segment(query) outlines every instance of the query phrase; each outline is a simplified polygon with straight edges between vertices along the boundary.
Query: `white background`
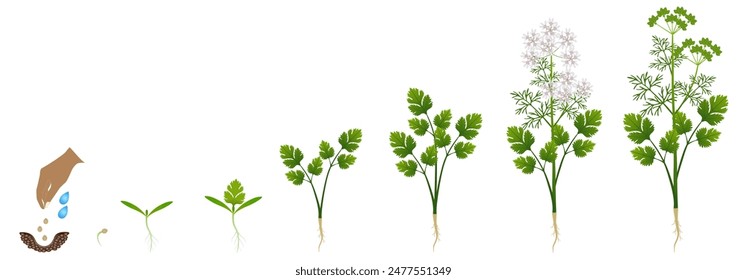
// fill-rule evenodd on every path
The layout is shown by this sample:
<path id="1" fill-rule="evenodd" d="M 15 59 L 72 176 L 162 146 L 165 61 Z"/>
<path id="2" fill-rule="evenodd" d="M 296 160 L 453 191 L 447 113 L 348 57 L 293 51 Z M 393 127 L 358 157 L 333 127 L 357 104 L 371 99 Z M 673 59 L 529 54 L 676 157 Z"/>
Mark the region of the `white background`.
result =
<path id="1" fill-rule="evenodd" d="M 96 277 L 149 279 L 168 276 L 227 277 L 234 279 L 298 279 L 294 270 L 302 266 L 376 268 L 392 266 L 451 266 L 452 275 L 438 279 L 628 279 L 632 278 L 687 279 L 743 279 L 746 247 L 742 202 L 746 196 L 739 160 L 745 158 L 737 124 L 744 121 L 743 74 L 746 56 L 739 54 L 746 40 L 736 23 L 742 16 L 734 1 L 597 1 L 514 1 L 503 5 L 460 0 L 458 4 L 406 1 L 267 1 L 263 4 L 244 1 L 10 1 L 0 4 L 0 181 L 2 189 L 0 241 L 1 276 L 73 279 Z M 622 115 L 640 110 L 626 76 L 647 71 L 651 35 L 661 33 L 645 24 L 658 8 L 684 5 L 699 21 L 679 38 L 708 36 L 723 48 L 723 55 L 701 67 L 701 72 L 717 76 L 714 91 L 729 95 L 730 105 L 719 142 L 709 149 L 690 148 L 681 178 L 680 216 L 685 236 L 673 254 L 672 198 L 662 166 L 642 167 L 628 153 L 634 146 L 623 131 Z M 595 85 L 588 106 L 603 110 L 603 124 L 594 140 L 598 145 L 586 159 L 569 159 L 559 184 L 558 206 L 561 241 L 552 253 L 550 199 L 540 174 L 525 175 L 514 168 L 505 129 L 522 122 L 508 93 L 526 88 L 531 77 L 521 62 L 522 35 L 550 17 L 577 34 L 577 47 L 582 59 L 576 73 Z M 439 205 L 440 242 L 432 253 L 431 207 L 422 177 L 406 178 L 397 172 L 388 139 L 390 130 L 408 131 L 406 94 L 409 87 L 421 88 L 434 99 L 434 110 L 450 108 L 456 117 L 477 111 L 485 118 L 474 155 L 466 160 L 449 159 Z M 287 183 L 278 151 L 281 144 L 297 145 L 311 158 L 322 138 L 335 144 L 339 133 L 355 126 L 365 134 L 352 169 L 332 172 L 325 207 L 326 242 L 317 253 L 316 211 L 310 187 Z M 63 220 L 56 218 L 57 205 L 42 212 L 34 198 L 39 169 L 63 153 L 70 146 L 86 162 L 77 166 L 59 194 L 70 191 L 69 216 Z M 204 194 L 219 197 L 233 178 L 244 183 L 248 197 L 262 195 L 263 200 L 237 214 L 237 224 L 247 242 L 239 253 L 234 252 L 230 214 L 203 199 Z M 45 216 L 52 220 L 44 232 L 70 231 L 70 239 L 59 251 L 43 254 L 28 249 L 19 241 L 18 231 L 34 232 Z M 143 218 L 118 201 L 126 199 L 148 209 L 170 199 L 173 205 L 151 217 L 151 228 L 160 242 L 148 253 Z M 94 235 L 103 227 L 109 228 L 99 248 Z M 373 279 L 421 279 L 417 277 L 379 277 Z M 666 117 L 660 117 L 657 128 L 666 127 Z"/>

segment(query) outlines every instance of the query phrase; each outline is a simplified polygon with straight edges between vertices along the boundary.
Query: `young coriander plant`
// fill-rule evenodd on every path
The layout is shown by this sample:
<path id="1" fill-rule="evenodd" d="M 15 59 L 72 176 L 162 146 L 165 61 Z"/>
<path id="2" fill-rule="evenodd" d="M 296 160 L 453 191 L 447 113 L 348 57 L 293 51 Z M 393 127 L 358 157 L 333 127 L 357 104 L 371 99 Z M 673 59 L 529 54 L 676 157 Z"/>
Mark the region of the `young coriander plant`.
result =
<path id="1" fill-rule="evenodd" d="M 231 213 L 231 221 L 235 231 L 234 238 L 236 238 L 236 250 L 239 251 L 241 245 L 242 237 L 236 226 L 235 219 L 235 215 L 241 210 L 253 204 L 261 199 L 261 196 L 255 197 L 245 202 L 245 197 L 244 188 L 240 182 L 236 179 L 228 184 L 227 189 L 224 193 L 224 202 L 210 196 L 204 196 L 207 200 L 225 209 Z M 231 204 L 230 208 L 227 204 Z"/>
<path id="2" fill-rule="evenodd" d="M 172 204 L 172 200 L 161 204 L 154 208 L 150 213 L 149 210 L 142 211 L 139 207 L 127 201 L 121 201 L 121 203 L 143 215 L 145 218 L 145 223 L 148 233 L 147 237 L 149 241 L 149 249 L 151 252 L 154 244 L 154 236 L 151 231 L 149 225 L 148 220 L 150 216 Z"/>
<path id="3" fill-rule="evenodd" d="M 428 112 L 433 106 L 431 97 L 418 88 L 409 88 L 408 96 L 409 109 L 415 117 L 409 120 L 409 126 L 417 136 L 425 136 L 427 133 L 434 143 L 426 147 L 419 157 L 415 155 L 416 142 L 413 137 L 403 132 L 397 131 L 390 133 L 390 145 L 393 149 L 394 154 L 403 159 L 396 164 L 397 170 L 408 177 L 412 177 L 419 173 L 424 176 L 429 192 L 432 205 L 433 223 L 435 239 L 433 245 L 434 250 L 440 234 L 437 222 L 437 208 L 445 164 L 450 155 L 455 155 L 460 159 L 464 159 L 474 152 L 476 146 L 470 142 L 478 135 L 478 131 L 482 125 L 482 118 L 480 114 L 474 113 L 462 117 L 456 122 L 455 127 L 458 133 L 455 139 L 445 131 L 451 126 L 452 114 L 450 109 L 443 110 L 432 118 Z M 409 156 L 413 159 L 403 160 Z M 443 159 L 439 166 L 439 158 Z M 439 148 L 443 152 L 440 156 Z M 462 137 L 465 141 L 459 141 Z M 427 169 L 431 167 L 432 171 Z"/>
<path id="4" fill-rule="evenodd" d="M 706 62 L 712 61 L 713 57 L 721 54 L 721 48 L 706 37 L 698 41 L 688 38 L 677 44 L 675 37 L 696 23 L 696 17 L 681 7 L 677 7 L 673 12 L 663 7 L 648 19 L 648 25 L 664 32 L 664 36 L 652 35 L 653 47 L 650 53 L 655 59 L 648 65 L 654 74 L 645 73 L 638 75 L 632 75 L 627 78 L 636 92 L 633 96 L 634 100 L 643 102 L 643 109 L 638 113 L 629 113 L 624 116 L 624 128 L 628 133 L 628 138 L 637 145 L 631 152 L 634 159 L 644 166 L 650 166 L 656 161 L 662 164 L 666 172 L 673 199 L 673 208 L 675 232 L 674 251 L 681 236 L 681 232 L 678 211 L 678 189 L 682 166 L 688 148 L 694 143 L 703 148 L 709 147 L 720 138 L 721 133 L 714 128 L 722 121 L 727 110 L 728 100 L 725 95 L 712 95 L 712 85 L 716 78 L 702 73 L 700 67 Z M 671 121 L 671 127 L 659 140 L 657 145 L 652 138 L 654 127 L 650 117 L 659 115 L 664 112 Z M 701 117 L 696 126 L 684 111 L 689 107 L 693 107 Z M 677 80 L 676 76 L 682 72 L 689 74 L 685 80 Z M 693 66 L 689 73 L 682 69 L 686 66 Z"/>
<path id="5" fill-rule="evenodd" d="M 355 163 L 356 157 L 351 154 L 357 150 L 362 139 L 362 133 L 361 129 L 350 129 L 341 134 L 338 139 L 340 147 L 337 153 L 328 141 L 322 141 L 319 145 L 319 156 L 312 159 L 305 169 L 302 163 L 304 156 L 301 150 L 291 145 L 282 145 L 280 148 L 280 154 L 285 166 L 292 169 L 285 174 L 287 179 L 295 185 L 299 186 L 306 182 L 310 183 L 315 199 L 317 208 L 320 239 L 318 246 L 318 252 L 324 240 L 324 232 L 322 226 L 322 217 L 324 202 L 329 175 L 334 166 L 339 166 L 340 169 L 347 169 Z M 315 176 L 320 176 L 324 170 L 323 166 L 325 159 L 327 163 L 327 169 L 320 195 L 315 186 L 313 180 Z"/>
<path id="6" fill-rule="evenodd" d="M 551 198 L 554 241 L 552 245 L 552 251 L 560 237 L 557 222 L 557 192 L 558 180 L 567 155 L 572 154 L 579 158 L 586 157 L 596 146 L 589 138 L 596 134 L 601 123 L 602 115 L 601 110 L 587 110 L 586 102 L 591 92 L 591 85 L 586 79 L 578 80 L 573 71 L 579 60 L 579 55 L 574 47 L 576 35 L 567 29 L 562 32 L 556 22 L 551 19 L 543 23 L 540 31 L 533 30 L 523 36 L 526 49 L 522 56 L 525 64 L 534 76 L 529 85 L 539 88 L 535 91 L 528 89 L 521 91 L 515 91 L 510 94 L 517 104 L 516 115 L 525 115 L 525 122 L 520 126 L 512 126 L 507 129 L 507 137 L 513 151 L 521 155 L 513 161 L 516 167 L 526 174 L 531 174 L 536 170 L 541 171 L 546 183 Z M 532 147 L 536 140 L 530 129 L 538 129 L 545 125 L 551 137 L 538 151 Z M 560 122 L 565 119 L 572 122 L 576 130 L 572 137 Z M 558 67 L 558 61 L 564 67 Z"/>

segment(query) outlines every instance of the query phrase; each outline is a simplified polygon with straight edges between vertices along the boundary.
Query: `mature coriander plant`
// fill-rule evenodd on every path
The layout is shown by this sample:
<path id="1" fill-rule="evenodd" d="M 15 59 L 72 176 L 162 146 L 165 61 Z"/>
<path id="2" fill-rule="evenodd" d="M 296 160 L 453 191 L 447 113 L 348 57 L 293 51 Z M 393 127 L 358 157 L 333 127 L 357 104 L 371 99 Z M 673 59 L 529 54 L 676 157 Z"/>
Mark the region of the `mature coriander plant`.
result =
<path id="1" fill-rule="evenodd" d="M 407 102 L 410 104 L 408 108 L 415 117 L 408 120 L 410 127 L 417 136 L 426 136 L 433 140 L 433 144 L 426 147 L 418 158 L 415 154 L 416 142 L 413 137 L 403 132 L 397 131 L 390 133 L 390 144 L 395 155 L 402 159 L 396 165 L 397 169 L 407 177 L 412 177 L 419 173 L 423 175 L 427 184 L 432 205 L 433 223 L 435 239 L 433 245 L 433 250 L 439 239 L 439 228 L 437 222 L 437 208 L 445 164 L 450 155 L 455 155 L 460 159 L 464 159 L 474 152 L 476 146 L 470 142 L 478 135 L 478 131 L 482 125 L 482 118 L 480 114 L 473 113 L 460 118 L 455 125 L 458 135 L 452 140 L 452 136 L 445 131 L 451 126 L 452 120 L 451 109 L 443 110 L 432 118 L 428 111 L 433 107 L 431 97 L 418 88 L 411 88 L 408 93 Z M 430 166 L 432 170 L 432 177 L 428 176 Z M 439 158 L 443 159 L 439 166 Z M 439 148 L 443 152 L 440 156 Z M 404 160 L 409 157 L 413 159 Z"/>
<path id="2" fill-rule="evenodd" d="M 310 184 L 315 198 L 318 216 L 318 223 L 320 235 L 320 241 L 318 247 L 318 252 L 324 240 L 324 234 L 322 226 L 322 213 L 328 180 L 333 167 L 338 165 L 340 169 L 347 169 L 355 163 L 356 157 L 351 154 L 357 150 L 362 139 L 362 131 L 359 129 L 351 129 L 341 134 L 338 139 L 340 147 L 337 153 L 328 141 L 322 141 L 319 145 L 319 156 L 314 158 L 305 169 L 302 163 L 304 156 L 300 149 L 290 145 L 282 145 L 280 148 L 280 153 L 283 164 L 291 170 L 285 174 L 287 179 L 295 185 L 299 186 L 306 182 Z M 320 193 L 313 182 L 314 176 L 321 176 L 324 170 L 324 165 L 325 160 L 328 164 L 327 169 L 322 189 Z"/>
<path id="3" fill-rule="evenodd" d="M 525 51 L 522 56 L 525 64 L 534 76 L 530 83 L 536 90 L 526 89 L 522 91 L 515 91 L 510 94 L 518 106 L 515 113 L 526 117 L 522 126 L 512 126 L 507 129 L 507 137 L 513 151 L 520 155 L 514 162 L 515 166 L 525 174 L 531 174 L 536 170 L 541 171 L 547 185 L 552 205 L 553 234 L 555 238 L 552 247 L 553 252 L 559 237 L 559 231 L 557 223 L 557 190 L 558 180 L 567 155 L 572 154 L 579 158 L 584 157 L 593 150 L 596 144 L 588 139 L 597 133 L 602 117 L 601 110 L 587 110 L 586 102 L 591 92 L 591 85 L 586 79 L 579 80 L 572 70 L 579 61 L 579 55 L 574 46 L 576 35 L 569 30 L 561 31 L 557 23 L 551 19 L 543 23 L 540 31 L 532 30 L 524 36 Z M 541 129 L 544 125 L 552 137 L 537 151 L 532 147 L 536 139 L 529 129 Z M 577 131 L 572 136 L 560 123 L 565 119 L 572 122 Z M 558 61 L 562 66 L 558 67 Z"/>
<path id="4" fill-rule="evenodd" d="M 721 133 L 713 127 L 722 121 L 727 110 L 728 101 L 725 95 L 712 95 L 712 86 L 716 77 L 707 75 L 701 72 L 703 63 L 712 61 L 713 57 L 721 54 L 721 48 L 706 37 L 698 41 L 688 38 L 678 43 L 674 37 L 696 23 L 696 18 L 680 6 L 673 11 L 663 7 L 648 19 L 648 25 L 664 32 L 664 36 L 652 35 L 653 49 L 649 52 L 655 59 L 648 65 L 654 74 L 645 73 L 627 77 L 636 92 L 632 99 L 643 101 L 643 109 L 638 113 L 629 113 L 624 116 L 624 127 L 628 133 L 628 138 L 637 145 L 631 152 L 634 159 L 645 166 L 651 166 L 656 161 L 662 164 L 666 172 L 673 197 L 673 208 L 675 233 L 674 250 L 681 237 L 681 232 L 678 214 L 678 190 L 683 161 L 690 145 L 697 142 L 698 146 L 706 149 L 719 139 Z M 664 112 L 671 121 L 671 127 L 659 140 L 657 145 L 652 138 L 654 126 L 649 116 L 658 116 Z M 684 112 L 689 107 L 695 108 L 701 120 L 693 127 L 693 122 Z M 681 74 L 680 70 L 687 75 L 685 80 L 677 80 L 677 74 Z M 689 66 L 690 73 L 684 67 Z"/>

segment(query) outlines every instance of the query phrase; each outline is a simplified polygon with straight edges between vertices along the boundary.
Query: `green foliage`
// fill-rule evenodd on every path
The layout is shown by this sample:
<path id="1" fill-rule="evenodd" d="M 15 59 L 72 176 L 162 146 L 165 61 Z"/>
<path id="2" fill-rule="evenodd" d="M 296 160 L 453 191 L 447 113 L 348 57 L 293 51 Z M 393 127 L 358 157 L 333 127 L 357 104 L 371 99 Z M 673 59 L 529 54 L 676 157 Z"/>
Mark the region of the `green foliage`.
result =
<path id="1" fill-rule="evenodd" d="M 701 128 L 697 131 L 696 136 L 696 138 L 698 143 L 700 147 L 705 147 L 703 148 L 709 147 L 715 142 L 719 139 L 721 133 L 717 130 L 713 128 Z"/>
<path id="2" fill-rule="evenodd" d="M 308 172 L 314 175 L 320 175 L 323 171 L 323 162 L 321 157 L 316 157 L 318 158 L 314 158 L 308 165 L 307 168 Z"/>
<path id="3" fill-rule="evenodd" d="M 557 124 L 556 124 L 552 126 L 551 137 L 553 142 L 557 145 L 562 145 L 568 143 L 570 139 L 569 135 L 561 125 Z"/>
<path id="4" fill-rule="evenodd" d="M 650 166 L 653 162 L 655 158 L 656 154 L 655 149 L 650 146 L 638 146 L 631 151 L 632 154 L 634 159 L 638 161 L 643 165 L 646 166 Z"/>
<path id="5" fill-rule="evenodd" d="M 469 141 L 477 136 L 482 125 L 482 118 L 480 114 L 473 113 L 459 118 L 453 126 L 458 133 L 455 137 L 448 132 L 454 117 L 450 109 L 444 109 L 434 116 L 429 114 L 429 110 L 433 108 L 432 98 L 421 90 L 412 87 L 407 95 L 408 108 L 415 117 L 408 120 L 408 124 L 416 136 L 425 136 L 432 139 L 432 144 L 425 146 L 424 150 L 418 154 L 414 153 L 418 144 L 412 136 L 400 131 L 391 132 L 389 136 L 390 145 L 394 154 L 401 159 L 396 165 L 398 171 L 407 177 L 412 177 L 419 173 L 425 177 L 430 192 L 433 209 L 435 215 L 443 168 L 448 158 L 453 155 L 460 159 L 464 159 L 475 152 L 476 146 Z M 429 169 L 433 169 L 433 172 L 425 172 Z"/>
<path id="6" fill-rule="evenodd" d="M 283 163 L 289 168 L 293 168 L 300 165 L 302 160 L 303 160 L 304 156 L 300 149 L 294 147 L 290 145 L 282 145 L 280 149 L 281 157 L 283 159 Z"/>
<path id="7" fill-rule="evenodd" d="M 629 132 L 628 137 L 630 140 L 637 144 L 640 144 L 647 140 L 650 140 L 650 136 L 654 131 L 654 127 L 652 123 L 649 118 L 643 118 L 641 114 L 630 113 L 625 115 L 624 119 L 625 131 Z"/>
<path id="8" fill-rule="evenodd" d="M 666 132 L 665 136 L 660 139 L 659 144 L 659 148 L 667 152 L 671 153 L 675 153 L 679 148 L 679 142 L 678 144 L 679 137 L 678 133 L 674 130 L 671 130 Z"/>
<path id="9" fill-rule="evenodd" d="M 530 150 L 535 141 L 534 137 L 530 131 L 524 128 L 516 126 L 511 126 L 513 127 L 509 127 L 507 131 L 508 141 L 511 145 L 512 150 L 519 154 L 523 154 L 525 152 Z"/>
<path id="10" fill-rule="evenodd" d="M 707 100 L 702 101 L 698 107 L 698 114 L 702 117 L 702 121 L 707 123 L 710 125 L 715 126 L 721 122 L 724 118 L 724 114 L 727 112 L 728 100 L 726 96 L 720 95 L 715 95 L 717 96 L 712 96 Z"/>
<path id="11" fill-rule="evenodd" d="M 227 190 L 224 193 L 224 199 L 226 203 L 233 204 L 239 204 L 243 203 L 245 199 L 245 195 L 243 191 L 244 188 L 238 180 L 234 180 L 227 186 Z"/>
<path id="12" fill-rule="evenodd" d="M 331 158 L 335 156 L 335 151 L 333 147 L 331 146 L 329 142 L 323 140 L 320 144 L 319 147 L 320 151 L 319 154 L 321 158 L 326 160 Z"/>
<path id="13" fill-rule="evenodd" d="M 573 150 L 575 155 L 580 158 L 585 157 L 588 153 L 592 152 L 596 144 L 589 140 L 583 139 L 578 139 L 580 140 L 576 140 L 573 144 Z"/>
<path id="14" fill-rule="evenodd" d="M 351 153 L 358 149 L 360 143 L 362 139 L 362 131 L 359 129 L 351 129 L 346 132 L 342 133 L 338 140 L 339 143 L 344 150 Z"/>
<path id="15" fill-rule="evenodd" d="M 300 170 L 290 170 L 285 174 L 287 179 L 295 185 L 299 185 L 298 186 L 302 185 L 305 177 L 304 173 Z"/>
<path id="16" fill-rule="evenodd" d="M 513 161 L 517 169 L 521 170 L 523 173 L 527 174 L 531 174 L 533 173 L 535 168 L 536 162 L 534 158 L 530 156 L 521 156 L 519 157 L 518 157 Z"/>
<path id="17" fill-rule="evenodd" d="M 578 133 L 583 135 L 586 137 L 591 137 L 598 132 L 598 128 L 601 124 L 602 116 L 601 111 L 595 109 L 593 110 L 589 110 L 577 116 L 574 122 L 574 126 L 578 129 Z"/>
<path id="18" fill-rule="evenodd" d="M 339 167 L 342 169 L 347 169 L 355 163 L 356 159 L 356 157 L 350 154 L 341 154 L 338 158 Z"/>
<path id="19" fill-rule="evenodd" d="M 557 146 L 554 142 L 550 141 L 545 144 L 545 146 L 540 150 L 539 155 L 540 159 L 541 159 L 548 162 L 555 162 L 558 156 L 557 150 Z"/>
<path id="20" fill-rule="evenodd" d="M 144 212 L 141 208 L 130 202 L 122 200 L 121 203 L 127 207 L 139 213 L 145 217 L 145 222 L 146 228 L 148 232 L 149 247 L 151 252 L 154 244 L 154 237 L 150 229 L 149 224 L 149 218 L 155 213 L 164 209 L 172 204 L 172 201 L 165 202 L 155 207 L 152 212 L 146 209 Z"/>
<path id="21" fill-rule="evenodd" d="M 673 127 L 674 131 L 678 134 L 684 134 L 691 131 L 693 127 L 692 120 L 688 119 L 684 112 L 676 112 L 673 117 Z"/>

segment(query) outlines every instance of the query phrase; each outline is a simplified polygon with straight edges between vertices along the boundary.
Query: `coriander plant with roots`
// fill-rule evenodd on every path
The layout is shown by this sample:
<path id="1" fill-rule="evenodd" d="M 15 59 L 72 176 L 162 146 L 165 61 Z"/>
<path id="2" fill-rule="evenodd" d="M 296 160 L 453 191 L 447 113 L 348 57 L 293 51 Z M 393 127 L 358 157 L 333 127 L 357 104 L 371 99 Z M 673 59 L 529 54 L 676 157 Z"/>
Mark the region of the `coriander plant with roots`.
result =
<path id="1" fill-rule="evenodd" d="M 435 238 L 433 244 L 433 251 L 439 239 L 439 227 L 437 221 L 437 209 L 444 169 L 449 156 L 454 155 L 460 159 L 464 159 L 474 152 L 476 147 L 471 141 L 477 136 L 482 124 L 481 114 L 473 113 L 460 118 L 455 125 L 458 135 L 453 139 L 447 132 L 452 123 L 452 114 L 450 109 L 443 110 L 434 116 L 428 112 L 433 106 L 431 97 L 418 88 L 411 88 L 407 96 L 408 108 L 415 117 L 408 120 L 409 126 L 417 136 L 425 136 L 433 140 L 432 144 L 426 147 L 419 157 L 415 154 L 416 142 L 412 136 L 400 131 L 390 132 L 389 141 L 395 155 L 402 159 L 396 165 L 397 169 L 407 177 L 412 177 L 419 173 L 424 177 L 429 191 L 432 208 L 433 225 Z"/>
<path id="2" fill-rule="evenodd" d="M 244 188 L 241 183 L 236 179 L 228 184 L 227 189 L 224 193 L 224 202 L 210 196 L 204 196 L 207 200 L 222 208 L 223 208 L 231 213 L 231 221 L 235 232 L 234 237 L 236 240 L 236 251 L 239 251 L 243 238 L 238 229 L 235 222 L 235 215 L 241 210 L 259 201 L 263 197 L 259 196 L 245 201 L 245 197 Z M 228 204 L 232 205 L 229 208 Z"/>
<path id="3" fill-rule="evenodd" d="M 127 201 L 121 201 L 122 204 L 135 211 L 143 215 L 145 219 L 145 224 L 148 234 L 146 237 L 147 241 L 148 239 L 149 249 L 151 252 L 156 239 L 152 233 L 149 224 L 149 218 L 158 211 L 162 210 L 172 204 L 172 201 L 165 202 L 159 205 L 149 212 L 148 208 L 144 211 L 134 204 Z"/>
<path id="4" fill-rule="evenodd" d="M 329 142 L 323 140 L 319 145 L 319 152 L 318 156 L 312 159 L 305 169 L 302 163 L 304 155 L 300 149 L 290 145 L 282 145 L 280 148 L 280 154 L 284 164 L 291 170 L 285 174 L 287 179 L 295 185 L 299 186 L 306 182 L 310 184 L 315 198 L 317 208 L 320 239 L 318 246 L 318 252 L 324 240 L 324 233 L 322 225 L 322 217 L 325 195 L 330 173 L 335 165 L 342 169 L 347 169 L 355 163 L 356 157 L 351 154 L 357 150 L 362 139 L 362 131 L 359 129 L 350 129 L 341 134 L 338 139 L 340 147 L 336 153 L 335 150 Z M 321 176 L 324 171 L 324 164 L 326 160 L 327 166 L 323 184 L 321 191 L 316 189 L 313 179 L 317 176 Z"/>
<path id="5" fill-rule="evenodd" d="M 708 148 L 719 139 L 721 133 L 714 128 L 722 121 L 727 110 L 728 100 L 725 95 L 712 95 L 712 87 L 716 77 L 703 73 L 705 63 L 720 55 L 722 50 L 707 37 L 696 41 L 690 38 L 682 39 L 678 36 L 696 23 L 696 17 L 680 6 L 672 11 L 663 7 L 648 19 L 648 25 L 664 34 L 661 36 L 653 35 L 651 55 L 655 58 L 648 66 L 654 74 L 648 72 L 638 75 L 632 75 L 627 78 L 635 90 L 632 99 L 643 102 L 643 108 L 637 113 L 625 114 L 623 121 L 629 139 L 637 145 L 631 152 L 634 159 L 644 166 L 651 166 L 655 161 L 662 164 L 666 172 L 673 199 L 674 230 L 675 238 L 673 247 L 676 251 L 677 242 L 681 239 L 678 198 L 681 171 L 688 148 L 695 143 L 702 148 Z M 654 125 L 650 118 L 661 115 L 671 121 L 671 126 L 656 143 L 652 137 Z M 687 115 L 695 115 L 687 109 L 696 111 L 700 118 L 696 125 Z"/>
<path id="6" fill-rule="evenodd" d="M 523 36 L 526 49 L 522 56 L 525 65 L 534 76 L 529 85 L 537 88 L 511 92 L 511 96 L 518 107 L 514 113 L 525 116 L 523 125 L 507 127 L 507 136 L 511 149 L 519 155 L 513 162 L 517 168 L 526 174 L 531 174 L 538 170 L 542 173 L 549 192 L 552 208 L 552 224 L 554 239 L 552 246 L 553 251 L 559 239 L 559 230 L 557 220 L 557 189 L 559 178 L 567 156 L 573 154 L 579 158 L 586 157 L 596 146 L 589 138 L 596 134 L 601 123 L 602 115 L 600 110 L 587 110 L 586 104 L 591 92 L 591 84 L 585 79 L 578 79 L 572 70 L 579 63 L 579 55 L 574 47 L 576 35 L 568 29 L 562 30 L 554 20 L 550 19 L 541 24 L 540 31 L 532 30 Z M 530 129 L 547 129 L 551 138 L 538 149 L 532 146 L 536 140 Z M 571 135 L 561 123 L 565 120 L 572 123 L 576 131 Z"/>

